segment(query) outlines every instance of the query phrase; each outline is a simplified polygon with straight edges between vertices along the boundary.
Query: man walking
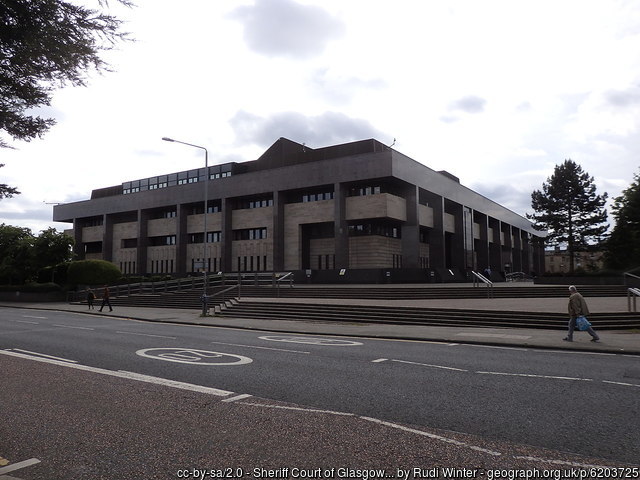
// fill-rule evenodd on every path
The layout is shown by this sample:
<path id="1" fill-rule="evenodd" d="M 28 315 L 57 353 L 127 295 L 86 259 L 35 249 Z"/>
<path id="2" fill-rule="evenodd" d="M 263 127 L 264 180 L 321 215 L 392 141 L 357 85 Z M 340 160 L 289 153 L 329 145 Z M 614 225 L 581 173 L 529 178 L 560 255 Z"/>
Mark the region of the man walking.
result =
<path id="1" fill-rule="evenodd" d="M 570 294 L 568 306 L 568 310 L 570 318 L 568 325 L 568 336 L 562 339 L 565 341 L 572 342 L 574 330 L 576 329 L 576 319 L 581 316 L 586 317 L 589 313 L 588 307 L 584 298 L 577 290 L 575 286 L 570 286 L 569 289 Z M 597 342 L 601 339 L 591 327 L 588 327 L 586 331 L 592 336 L 592 342 Z"/>
<path id="2" fill-rule="evenodd" d="M 103 298 L 101 307 L 99 311 L 102 312 L 103 309 L 105 305 L 109 305 L 110 312 L 113 311 L 112 307 L 110 303 L 110 294 L 109 289 L 107 285 L 104 286 L 103 294 Z"/>

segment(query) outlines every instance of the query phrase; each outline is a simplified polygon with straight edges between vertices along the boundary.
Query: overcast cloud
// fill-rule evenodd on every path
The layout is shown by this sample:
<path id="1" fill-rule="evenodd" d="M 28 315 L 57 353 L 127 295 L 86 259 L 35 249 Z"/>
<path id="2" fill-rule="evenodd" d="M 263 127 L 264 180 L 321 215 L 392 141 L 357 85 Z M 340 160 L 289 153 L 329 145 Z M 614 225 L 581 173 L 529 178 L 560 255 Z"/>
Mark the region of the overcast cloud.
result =
<path id="1" fill-rule="evenodd" d="M 0 182 L 17 187 L 23 194 L 0 201 L 0 222 L 41 230 L 53 224 L 60 230 L 71 226 L 51 222 L 51 203 L 90 199 L 91 190 L 120 184 L 125 181 L 199 167 L 203 161 L 202 150 L 160 141 L 164 135 L 208 148 L 210 163 L 254 160 L 281 136 L 315 148 L 374 137 L 389 146 L 396 138 L 394 149 L 436 170 L 448 170 L 467 186 L 522 215 L 530 211 L 530 197 L 565 159 L 571 158 L 594 178 L 599 192 L 615 197 L 631 183 L 640 165 L 640 3 L 617 0 L 533 0 L 447 1 L 399 0 L 395 2 L 326 0 L 188 0 L 179 4 L 171 0 L 154 0 L 129 10 L 111 1 L 111 12 L 122 18 L 137 41 L 104 53 L 114 72 L 91 76 L 87 88 L 64 88 L 54 92 L 52 105 L 40 111 L 57 119 L 57 124 L 41 139 L 14 143 L 16 150 L 0 150 Z"/>

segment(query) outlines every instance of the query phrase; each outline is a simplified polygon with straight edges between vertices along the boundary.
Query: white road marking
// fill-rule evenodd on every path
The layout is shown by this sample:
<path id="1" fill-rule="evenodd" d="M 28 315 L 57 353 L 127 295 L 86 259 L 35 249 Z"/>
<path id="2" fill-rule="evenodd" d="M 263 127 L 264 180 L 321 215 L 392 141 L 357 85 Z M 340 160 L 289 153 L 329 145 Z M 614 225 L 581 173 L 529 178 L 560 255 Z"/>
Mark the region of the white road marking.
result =
<path id="1" fill-rule="evenodd" d="M 67 359 L 37 352 L 30 351 L 14 348 L 13 351 L 39 356 L 49 358 L 66 362 L 75 363 L 79 363 L 75 360 Z"/>
<path id="2" fill-rule="evenodd" d="M 483 333 L 459 333 L 455 336 L 471 336 L 476 337 L 493 338 L 512 339 L 525 340 L 531 338 L 531 336 L 521 335 L 505 334 Z"/>
<path id="3" fill-rule="evenodd" d="M 230 365 L 242 365 L 254 362 L 251 358 L 239 355 L 215 352 L 203 350 L 186 348 L 163 347 L 161 348 L 153 348 L 137 350 L 136 354 L 140 356 L 153 359 L 158 360 L 195 365 L 219 366 Z M 234 360 L 228 361 L 229 357 Z M 223 359 L 219 362 L 217 359 Z"/>
<path id="4" fill-rule="evenodd" d="M 75 329 L 92 330 L 96 330 L 93 328 L 89 327 L 73 326 L 57 324 L 56 324 L 51 325 L 55 327 L 68 328 Z"/>
<path id="5" fill-rule="evenodd" d="M 472 347 L 483 348 L 499 349 L 510 350 L 521 351 L 525 352 L 529 350 L 525 348 L 515 347 L 500 346 L 492 345 L 476 345 L 470 344 L 466 346 Z"/>
<path id="6" fill-rule="evenodd" d="M 31 324 L 38 325 L 41 323 L 39 322 L 29 321 L 13 320 L 14 322 L 19 323 Z"/>
<path id="7" fill-rule="evenodd" d="M 565 465 L 574 467 L 585 468 L 597 468 L 603 466 L 601 465 L 585 464 L 574 462 L 559 460 L 541 458 L 537 457 L 527 456 L 514 456 L 513 459 L 532 461 L 536 461 L 558 465 Z"/>
<path id="8" fill-rule="evenodd" d="M 625 386 L 640 387 L 640 385 L 620 382 L 608 381 L 604 380 L 601 382 L 605 383 L 618 385 Z"/>
<path id="9" fill-rule="evenodd" d="M 409 364 L 429 367 L 432 368 L 442 369 L 456 371 L 464 372 L 468 372 L 468 370 L 451 367 L 438 365 L 428 364 L 408 361 L 392 359 L 391 361 L 393 362 Z"/>
<path id="10" fill-rule="evenodd" d="M 216 396 L 227 396 L 232 394 L 233 392 L 218 389 L 169 380 L 161 378 L 138 374 L 132 372 L 108 370 L 96 367 L 92 367 L 79 364 L 73 364 L 57 360 L 33 356 L 4 350 L 0 350 L 0 354 L 11 356 L 64 367 L 115 377 L 155 384 L 204 393 Z"/>
<path id="11" fill-rule="evenodd" d="M 490 372 L 478 371 L 474 373 L 481 374 L 497 375 L 506 376 L 513 376 L 533 378 L 556 379 L 562 380 L 581 381 L 588 381 L 592 383 L 593 379 L 581 378 L 571 377 L 557 376 L 553 376 L 530 374 L 517 373 L 497 372 Z"/>
<path id="12" fill-rule="evenodd" d="M 500 456 L 503 455 L 499 452 L 487 449 L 449 438 L 419 430 L 407 427 L 397 424 L 376 419 L 370 417 L 360 416 L 361 419 L 386 426 L 408 432 L 413 433 L 446 443 L 468 448 L 485 453 L 495 456 Z"/>
<path id="13" fill-rule="evenodd" d="M 309 353 L 311 352 L 283 349 L 269 347 L 255 346 L 249 345 L 237 344 L 218 342 L 209 342 L 213 344 L 242 347 L 269 350 L 279 351 L 289 353 L 311 354 Z"/>
<path id="14" fill-rule="evenodd" d="M 261 336 L 260 339 L 269 341 L 284 342 L 305 344 L 327 346 L 357 346 L 364 345 L 360 342 L 347 340 L 314 337 L 292 336 Z"/>
<path id="15" fill-rule="evenodd" d="M 151 337 L 158 338 L 177 339 L 177 337 L 168 336 L 151 334 L 147 334 L 131 332 L 120 331 L 116 331 L 117 334 L 122 334 L 140 336 Z"/>
<path id="16" fill-rule="evenodd" d="M 234 402 L 248 398 L 252 396 L 253 395 L 247 394 L 241 394 L 233 397 L 222 400 L 224 402 L 229 403 Z"/>
<path id="17" fill-rule="evenodd" d="M 389 360 L 385 358 L 381 358 L 379 359 L 373 360 L 372 363 L 379 363 Z"/>
<path id="18" fill-rule="evenodd" d="M 2 475 L 18 470 L 40 463 L 41 461 L 35 458 L 31 459 L 12 464 L 0 468 L 0 475 Z"/>
<path id="19" fill-rule="evenodd" d="M 272 405 L 256 403 L 244 402 L 239 402 L 239 404 L 243 405 L 267 408 L 280 409 L 287 410 L 300 411 L 314 413 L 321 413 L 340 416 L 356 416 L 351 413 L 342 412 L 327 410 L 298 407 L 278 405 Z"/>
<path id="20" fill-rule="evenodd" d="M 47 317 L 37 316 L 26 315 L 22 315 L 23 318 L 41 319 L 47 319 Z"/>

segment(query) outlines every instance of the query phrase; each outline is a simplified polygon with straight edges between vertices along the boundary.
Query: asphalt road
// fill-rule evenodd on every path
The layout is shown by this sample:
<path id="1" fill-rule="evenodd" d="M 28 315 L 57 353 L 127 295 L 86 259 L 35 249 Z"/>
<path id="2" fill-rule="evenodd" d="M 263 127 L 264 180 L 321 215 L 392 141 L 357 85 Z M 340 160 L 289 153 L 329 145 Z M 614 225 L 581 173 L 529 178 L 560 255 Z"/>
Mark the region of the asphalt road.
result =
<path id="1" fill-rule="evenodd" d="M 139 468 L 167 479 L 180 462 L 187 468 L 209 465 L 215 449 L 218 466 L 250 468 L 270 464 L 274 470 L 287 465 L 341 465 L 386 467 L 499 465 L 512 467 L 525 458 L 565 458 L 567 453 L 581 455 L 580 465 L 607 462 L 640 463 L 640 357 L 559 352 L 449 344 L 273 334 L 229 329 L 145 323 L 91 316 L 2 308 L 0 312 L 0 361 L 6 378 L 0 397 L 15 418 L 10 422 L 0 422 L 2 438 L 11 438 L 11 455 L 34 456 L 26 445 L 37 445 L 53 469 L 53 458 L 66 458 L 56 472 L 76 478 L 101 478 L 123 478 L 114 475 L 94 476 L 97 470 L 114 473 L 119 468 Z M 126 372 L 208 388 L 207 395 L 171 385 L 154 383 Z M 133 442 L 135 455 L 123 457 L 120 448 L 112 449 L 120 461 L 105 450 L 114 443 L 113 432 L 122 432 L 120 446 L 126 451 Z M 530 446 L 554 450 L 516 455 L 505 452 Z M 86 452 L 79 463 L 59 452 Z M 414 437 L 437 444 L 427 450 Z M 88 421 L 85 436 L 77 432 Z M 275 451 L 289 452 L 286 460 Z M 0 455 L 8 456 L 0 442 Z M 37 465 L 24 470 L 39 471 Z M 45 439 L 56 438 L 51 446 Z"/>

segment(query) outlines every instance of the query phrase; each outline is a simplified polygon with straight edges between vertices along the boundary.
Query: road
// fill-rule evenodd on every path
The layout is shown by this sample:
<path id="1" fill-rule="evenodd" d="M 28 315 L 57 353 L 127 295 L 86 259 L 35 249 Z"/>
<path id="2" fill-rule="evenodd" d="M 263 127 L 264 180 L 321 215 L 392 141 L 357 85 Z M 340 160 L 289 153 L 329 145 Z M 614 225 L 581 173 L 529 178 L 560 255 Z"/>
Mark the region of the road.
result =
<path id="1" fill-rule="evenodd" d="M 72 472 L 74 478 L 123 478 L 116 476 L 92 477 L 89 472 L 142 468 L 147 478 L 166 478 L 182 464 L 186 469 L 210 465 L 214 449 L 217 466 L 252 468 L 271 465 L 273 475 L 283 474 L 284 465 L 306 465 L 309 469 L 342 465 L 405 468 L 443 466 L 500 466 L 507 468 L 538 458 L 538 465 L 638 464 L 640 448 L 640 357 L 477 346 L 456 344 L 308 336 L 166 324 L 156 324 L 69 313 L 4 308 L 0 310 L 0 360 L 6 381 L 1 397 L 8 421 L 0 422 L 0 433 L 8 442 L 0 445 L 0 456 L 13 460 L 44 457 L 49 464 L 31 466 L 20 471 L 21 479 L 33 472 Z"/>

